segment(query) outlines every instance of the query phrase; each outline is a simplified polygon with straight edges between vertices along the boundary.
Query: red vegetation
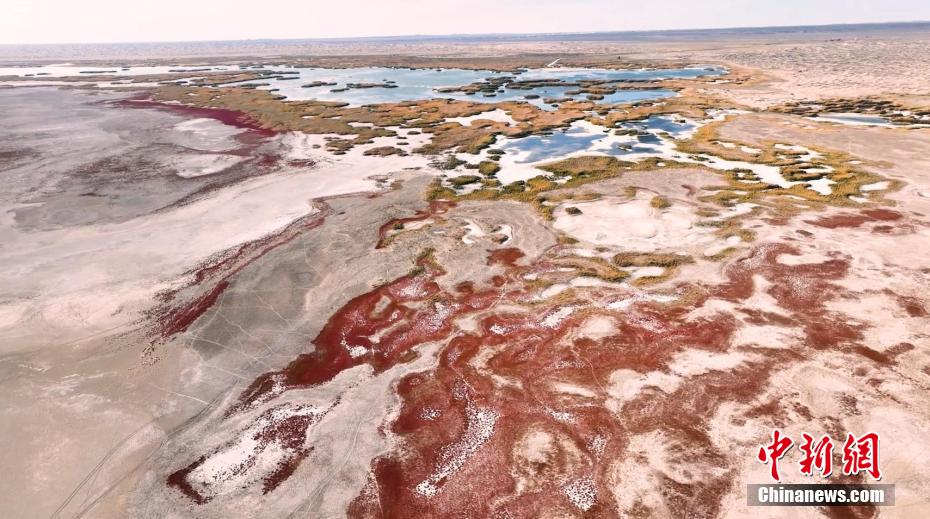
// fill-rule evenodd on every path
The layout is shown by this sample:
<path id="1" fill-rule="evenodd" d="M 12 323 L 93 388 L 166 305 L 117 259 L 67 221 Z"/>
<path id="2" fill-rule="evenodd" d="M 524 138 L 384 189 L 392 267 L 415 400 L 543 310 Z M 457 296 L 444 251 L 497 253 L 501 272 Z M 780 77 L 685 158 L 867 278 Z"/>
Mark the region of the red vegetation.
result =
<path id="1" fill-rule="evenodd" d="M 204 504 L 212 499 L 212 495 L 203 493 L 194 486 L 209 490 L 212 485 L 224 483 L 223 479 L 231 479 L 245 475 L 261 481 L 263 494 L 271 492 L 290 476 L 301 462 L 309 455 L 313 448 L 305 445 L 306 435 L 309 428 L 320 420 L 328 412 L 290 404 L 286 404 L 269 409 L 256 418 L 242 434 L 250 437 L 254 442 L 253 451 L 234 452 L 234 457 L 227 463 L 226 470 L 216 479 L 209 479 L 192 483 L 191 478 L 195 471 L 214 455 L 223 451 L 230 450 L 236 451 L 238 447 L 236 438 L 210 454 L 202 456 L 187 466 L 169 475 L 166 481 L 168 486 L 176 488 L 197 504 Z M 269 452 L 273 455 L 279 454 L 280 458 L 275 466 L 269 469 L 257 466 L 258 457 Z"/>
<path id="2" fill-rule="evenodd" d="M 240 403 L 230 410 L 230 414 L 275 396 L 288 389 L 309 387 L 326 382 L 345 369 L 364 363 L 372 365 L 378 372 L 397 363 L 416 345 L 441 338 L 450 333 L 452 320 L 460 314 L 486 308 L 496 300 L 499 294 L 497 290 L 477 292 L 467 290 L 454 295 L 443 292 L 433 279 L 444 273 L 428 256 L 420 259 L 414 272 L 351 300 L 334 314 L 313 341 L 314 351 L 301 355 L 282 370 L 264 374 L 251 384 L 240 398 Z"/>
<path id="3" fill-rule="evenodd" d="M 921 300 L 915 297 L 901 296 L 897 296 L 898 303 L 910 317 L 927 317 L 928 313 Z"/>
<path id="4" fill-rule="evenodd" d="M 202 495 L 191 485 L 187 478 L 190 473 L 206 461 L 208 456 L 204 455 L 194 462 L 187 466 L 169 475 L 166 482 L 169 487 L 173 487 L 177 489 L 197 504 L 205 504 L 211 499 Z"/>
<path id="5" fill-rule="evenodd" d="M 270 137 L 277 135 L 275 131 L 265 128 L 242 112 L 224 109 L 199 107 L 181 104 L 168 103 L 153 101 L 142 98 L 113 101 L 113 104 L 120 107 L 133 108 L 155 109 L 166 111 L 193 118 L 207 118 L 216 120 L 224 124 L 251 131 L 253 136 L 264 137 Z"/>
<path id="6" fill-rule="evenodd" d="M 757 349 L 761 358 L 728 371 L 713 371 L 692 377 L 671 392 L 646 387 L 624 405 L 621 416 L 609 412 L 602 403 L 612 397 L 606 391 L 612 373 L 623 368 L 637 373 L 666 372 L 675 355 L 690 348 L 722 353 L 728 351 L 739 322 L 731 314 L 688 319 L 690 308 L 637 304 L 625 316 L 595 310 L 578 311 L 553 326 L 544 325 L 558 308 L 542 307 L 530 314 L 492 314 L 482 320 L 478 331 L 455 337 L 442 352 L 437 369 L 408 376 L 397 386 L 404 405 L 391 431 L 403 439 L 405 448 L 399 452 L 378 459 L 374 465 L 374 482 L 350 507 L 350 515 L 356 517 L 440 516 L 451 509 L 468 516 L 532 516 L 544 512 L 578 513 L 565 488 L 569 481 L 594 481 L 597 501 L 584 511 L 591 516 L 615 517 L 609 488 L 622 483 L 610 479 L 614 477 L 600 459 L 621 460 L 632 455 L 625 450 L 630 436 L 661 430 L 673 449 L 668 454 L 674 458 L 691 459 L 689 470 L 711 467 L 692 483 L 683 483 L 660 476 L 655 491 L 662 495 L 671 515 L 715 516 L 723 494 L 730 489 L 727 459 L 707 435 L 707 424 L 721 402 L 752 402 L 768 387 L 770 374 L 800 357 L 794 349 Z M 844 277 L 849 263 L 838 257 L 818 264 L 787 266 L 776 261 L 779 255 L 797 252 L 788 245 L 763 246 L 727 269 L 727 284 L 710 288 L 710 296 L 742 301 L 755 292 L 753 276 L 761 276 L 772 283 L 769 293 L 790 316 L 752 312 L 750 318 L 762 322 L 808 328 L 810 346 L 853 344 L 859 337 L 855 327 L 831 322 L 823 304 L 840 292 L 830 281 Z M 498 415 L 493 434 L 474 450 L 462 451 L 463 441 L 474 437 L 470 415 L 475 409 L 492 409 Z M 572 333 L 591 311 L 614 320 L 617 332 L 596 341 Z M 528 434 L 543 434 L 554 440 L 544 459 L 531 461 L 521 458 L 520 447 Z M 571 384 L 594 397 L 552 390 L 557 384 Z M 781 406 L 758 409 L 756 419 L 781 413 Z M 452 464 L 455 453 L 467 453 L 464 463 Z M 510 265 L 518 254 L 499 253 Z M 811 416 L 803 406 L 793 410 Z"/>
<path id="7" fill-rule="evenodd" d="M 612 464 L 626 462 L 642 467 L 671 516 L 715 516 L 733 483 L 734 473 L 726 453 L 708 436 L 709 423 L 722 403 L 735 402 L 754 406 L 744 419 L 774 420 L 790 411 L 812 418 L 809 409 L 792 402 L 759 403 L 776 371 L 804 358 L 804 349 L 842 348 L 886 366 L 908 346 L 881 353 L 859 344 L 861 330 L 827 311 L 825 304 L 842 292 L 833 282 L 846 276 L 849 260 L 838 256 L 820 263 L 788 265 L 777 262 L 780 255 L 798 253 L 790 244 L 761 245 L 725 269 L 726 283 L 700 288 L 700 296 L 683 306 L 639 302 L 625 312 L 614 312 L 580 301 L 522 306 L 527 311 L 493 310 L 494 303 L 521 303 L 526 292 L 514 263 L 524 255 L 515 248 L 490 251 L 488 263 L 505 266 L 507 272 L 493 282 L 494 288 L 480 292 L 472 282 L 461 283 L 449 294 L 434 281 L 444 272 L 426 256 L 414 272 L 351 300 L 331 317 L 314 341 L 314 351 L 300 356 L 282 370 L 260 376 L 228 413 L 242 412 L 285 391 L 324 383 L 345 369 L 366 362 L 378 372 L 405 360 L 418 344 L 446 340 L 435 369 L 405 376 L 396 387 L 403 404 L 389 429 L 400 441 L 400 448 L 373 461 L 371 484 L 347 510 L 351 517 L 444 517 L 452 511 L 464 516 L 534 516 L 542 513 L 610 517 L 629 512 L 656 514 L 657 509 L 617 510 L 610 489 L 618 485 Z M 808 335 L 805 343 L 782 348 L 742 347 L 753 358 L 728 370 L 713 370 L 681 378 L 682 383 L 661 388 L 647 384 L 621 400 L 610 389 L 617 370 L 628 370 L 633 378 L 659 373 L 673 378 L 670 366 L 679 353 L 694 349 L 710 353 L 728 353 L 741 322 L 799 327 Z M 700 318 L 691 316 L 709 297 L 741 302 L 754 295 L 756 275 L 772 284 L 767 290 L 782 312 L 711 313 Z M 628 449 L 632 437 L 656 433 L 671 464 L 687 467 L 696 476 L 684 483 L 656 470 Z M 612 321 L 615 330 L 596 340 L 578 334 L 579 327 L 593 315 Z M 467 333 L 451 326 L 457 316 L 479 313 L 478 328 Z M 294 457 L 281 479 L 288 477 L 302 458 Z M 174 474 L 168 483 L 184 491 Z M 566 384 L 574 391 L 556 389 Z"/>
<path id="8" fill-rule="evenodd" d="M 190 325 L 211 307 L 215 304 L 219 297 L 229 286 L 229 282 L 224 280 L 213 287 L 213 289 L 199 298 L 192 301 L 186 305 L 176 308 L 172 308 L 164 318 L 161 333 L 162 337 L 169 337 L 187 330 Z"/>
<path id="9" fill-rule="evenodd" d="M 904 216 L 897 212 L 888 209 L 879 208 L 862 210 L 860 213 L 841 213 L 827 217 L 823 217 L 813 220 L 806 220 L 806 222 L 820 227 L 833 229 L 836 228 L 852 228 L 859 227 L 865 223 L 881 221 L 884 222 L 899 220 Z"/>
<path id="10" fill-rule="evenodd" d="M 517 260 L 523 257 L 524 253 L 520 250 L 516 248 L 504 248 L 491 251 L 487 251 L 490 253 L 488 260 L 488 265 L 493 265 L 497 264 L 509 267 L 514 267 Z"/>

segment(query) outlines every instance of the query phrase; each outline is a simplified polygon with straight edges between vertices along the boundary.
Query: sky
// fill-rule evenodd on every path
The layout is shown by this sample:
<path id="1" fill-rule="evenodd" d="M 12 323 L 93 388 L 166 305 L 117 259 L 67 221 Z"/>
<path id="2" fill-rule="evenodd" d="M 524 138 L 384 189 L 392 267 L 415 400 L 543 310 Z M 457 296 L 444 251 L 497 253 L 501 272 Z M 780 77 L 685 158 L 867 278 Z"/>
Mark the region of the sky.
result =
<path id="1" fill-rule="evenodd" d="M 737 27 L 930 20 L 930 0 L 477 0 L 90 0 L 2 0 L 0 7 L 0 44 L 141 42 L 146 41 L 202 41 L 206 40 L 318 38 L 376 36 L 507 33 L 539 33 Z"/>

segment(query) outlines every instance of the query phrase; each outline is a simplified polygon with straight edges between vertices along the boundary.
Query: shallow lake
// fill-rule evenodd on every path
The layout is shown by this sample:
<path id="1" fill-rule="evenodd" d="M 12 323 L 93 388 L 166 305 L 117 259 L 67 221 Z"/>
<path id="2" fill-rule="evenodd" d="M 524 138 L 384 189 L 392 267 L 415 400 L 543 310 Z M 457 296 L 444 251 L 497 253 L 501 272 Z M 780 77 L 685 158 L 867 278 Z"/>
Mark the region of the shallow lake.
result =
<path id="1" fill-rule="evenodd" d="M 555 109 L 544 102 L 544 98 L 563 98 L 584 99 L 586 94 L 566 95 L 576 87 L 549 86 L 532 89 L 509 89 L 503 87 L 491 97 L 484 94 L 442 93 L 436 90 L 446 87 L 459 87 L 493 78 L 511 76 L 520 81 L 554 79 L 566 81 L 595 80 L 619 81 L 652 80 L 720 75 L 726 72 L 722 68 L 697 66 L 677 69 L 649 70 L 618 70 L 583 68 L 562 68 L 558 67 L 526 70 L 521 74 L 451 68 L 427 69 L 364 67 L 337 69 L 315 68 L 275 67 L 267 66 L 263 70 L 286 72 L 283 76 L 240 83 L 236 85 L 258 85 L 263 89 L 272 89 L 289 100 L 307 100 L 336 101 L 359 105 L 441 98 L 488 102 L 525 100 L 547 110 Z M 68 64 L 58 64 L 39 67 L 0 67 L 0 76 L 39 77 L 46 79 L 67 76 L 90 76 L 98 73 L 119 76 L 136 76 L 150 74 L 164 74 L 183 71 L 224 71 L 259 70 L 259 67 L 219 66 L 140 66 L 136 67 L 106 66 L 87 67 Z M 672 96 L 675 92 L 665 89 L 620 90 L 597 102 L 609 104 L 624 103 Z M 392 88 L 347 88 L 349 83 L 364 84 L 390 84 Z M 311 88 L 302 87 L 315 82 L 335 83 Z M 539 95 L 539 99 L 526 100 L 525 95 Z"/>
<path id="2" fill-rule="evenodd" d="M 725 73 L 722 69 L 701 67 L 661 70 L 619 70 L 567 68 L 531 69 L 521 74 L 455 69 L 414 69 L 371 67 L 343 69 L 301 68 L 276 68 L 276 70 L 297 71 L 297 79 L 258 81 L 253 83 L 271 83 L 266 89 L 275 88 L 278 94 L 292 100 L 307 100 L 340 101 L 358 105 L 440 98 L 467 100 L 478 102 L 493 102 L 523 100 L 530 93 L 541 98 L 526 101 L 547 109 L 552 109 L 542 99 L 568 97 L 584 99 L 585 95 L 566 96 L 567 91 L 575 90 L 575 87 L 543 87 L 527 90 L 502 88 L 491 98 L 480 93 L 469 95 L 462 93 L 441 93 L 436 90 L 447 87 L 457 87 L 480 82 L 490 78 L 513 76 L 517 80 L 559 79 L 564 81 L 593 80 L 652 80 L 672 78 L 693 78 L 708 75 L 719 75 Z M 606 97 L 598 103 L 619 103 L 672 96 L 675 92 L 665 89 L 619 91 Z M 392 82 L 394 88 L 373 88 L 340 90 L 350 83 L 383 83 Z M 308 88 L 301 85 L 321 81 L 337 84 Z"/>
<path id="3" fill-rule="evenodd" d="M 550 135 L 536 135 L 507 141 L 501 148 L 505 153 L 514 155 L 516 163 L 533 163 L 561 158 L 582 152 L 589 153 L 593 152 L 616 156 L 636 154 L 661 153 L 664 143 L 659 134 L 667 134 L 674 139 L 681 138 L 696 129 L 696 125 L 690 121 L 677 119 L 666 116 L 652 116 L 644 120 L 622 123 L 616 127 L 621 130 L 636 130 L 639 134 L 631 135 L 617 135 L 613 129 L 609 129 L 582 121 L 575 122 L 567 129 L 554 132 Z"/>

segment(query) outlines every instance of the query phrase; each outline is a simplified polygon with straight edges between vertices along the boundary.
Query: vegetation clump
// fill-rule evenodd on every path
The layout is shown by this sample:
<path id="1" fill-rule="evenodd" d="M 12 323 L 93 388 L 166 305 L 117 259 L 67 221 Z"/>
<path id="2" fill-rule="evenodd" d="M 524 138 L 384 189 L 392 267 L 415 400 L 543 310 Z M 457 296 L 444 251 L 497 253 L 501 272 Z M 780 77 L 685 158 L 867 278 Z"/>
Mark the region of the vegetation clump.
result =
<path id="1" fill-rule="evenodd" d="M 480 181 L 482 179 L 478 176 L 474 175 L 459 175 L 461 176 L 452 177 L 448 179 L 449 184 L 455 187 L 460 187 Z"/>
<path id="2" fill-rule="evenodd" d="M 540 168 L 561 177 L 581 178 L 588 177 L 607 177 L 619 175 L 622 171 L 631 167 L 633 163 L 619 160 L 613 157 L 605 156 L 579 156 L 544 165 Z"/>
<path id="3" fill-rule="evenodd" d="M 693 257 L 684 254 L 666 253 L 651 253 L 625 252 L 617 254 L 613 258 L 613 263 L 620 267 L 676 267 L 685 264 L 694 263 Z"/>
<path id="4" fill-rule="evenodd" d="M 671 204 L 668 199 L 662 196 L 654 196 L 650 202 L 650 206 L 656 209 L 665 209 L 671 206 Z"/>
<path id="5" fill-rule="evenodd" d="M 455 155 L 449 154 L 450 155 L 445 155 L 434 160 L 430 164 L 431 166 L 437 169 L 445 171 L 453 170 L 462 165 L 466 164 L 466 162 L 457 158 Z"/>
<path id="6" fill-rule="evenodd" d="M 325 86 L 335 86 L 338 84 L 334 82 L 320 81 L 315 81 L 310 83 L 302 85 L 301 88 L 313 88 Z"/>
<path id="7" fill-rule="evenodd" d="M 364 152 L 363 155 L 368 156 L 375 156 L 384 157 L 393 155 L 406 156 L 407 154 L 401 149 L 391 146 L 383 146 L 369 149 Z"/>
<path id="8" fill-rule="evenodd" d="M 852 113 L 874 115 L 879 116 L 896 125 L 923 124 L 927 121 L 923 118 L 930 115 L 930 110 L 925 107 L 907 107 L 892 101 L 875 97 L 865 97 L 861 98 L 838 98 L 813 101 L 805 101 L 795 102 L 772 108 L 773 111 L 808 117 L 814 117 L 821 114 L 840 113 Z"/>
<path id="9" fill-rule="evenodd" d="M 579 275 L 585 277 L 595 277 L 602 280 L 610 282 L 622 282 L 630 277 L 630 273 L 617 267 L 606 260 L 596 257 L 590 258 L 571 255 L 573 256 L 562 257 L 554 259 L 553 263 L 560 266 L 573 268 L 577 270 Z M 562 243 L 573 243 L 571 238 L 567 237 Z"/>
<path id="10" fill-rule="evenodd" d="M 500 171 L 501 168 L 499 164 L 491 161 L 483 161 L 478 164 L 478 170 L 482 175 L 489 176 L 493 176 Z"/>

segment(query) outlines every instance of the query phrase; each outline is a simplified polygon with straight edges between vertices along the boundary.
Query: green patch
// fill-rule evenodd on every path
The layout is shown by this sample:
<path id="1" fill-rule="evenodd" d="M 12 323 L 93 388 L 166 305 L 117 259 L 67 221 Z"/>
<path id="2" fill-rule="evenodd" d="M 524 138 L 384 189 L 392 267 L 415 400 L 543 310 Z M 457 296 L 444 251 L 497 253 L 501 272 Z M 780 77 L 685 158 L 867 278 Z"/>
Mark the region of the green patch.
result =
<path id="1" fill-rule="evenodd" d="M 489 161 L 483 161 L 478 164 L 478 170 L 482 175 L 489 176 L 493 176 L 500 171 L 501 168 L 499 164 Z"/>

